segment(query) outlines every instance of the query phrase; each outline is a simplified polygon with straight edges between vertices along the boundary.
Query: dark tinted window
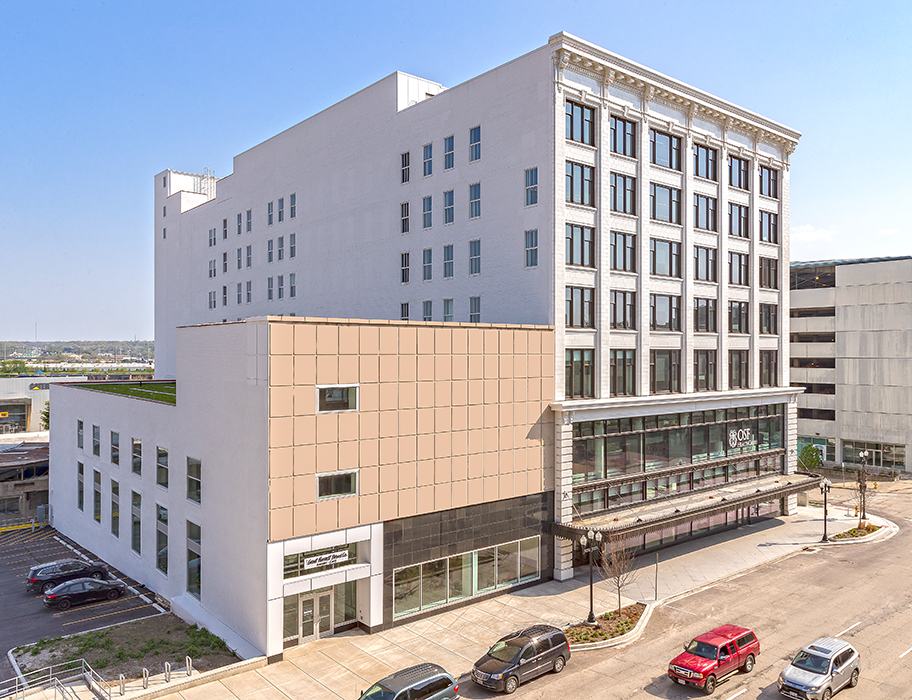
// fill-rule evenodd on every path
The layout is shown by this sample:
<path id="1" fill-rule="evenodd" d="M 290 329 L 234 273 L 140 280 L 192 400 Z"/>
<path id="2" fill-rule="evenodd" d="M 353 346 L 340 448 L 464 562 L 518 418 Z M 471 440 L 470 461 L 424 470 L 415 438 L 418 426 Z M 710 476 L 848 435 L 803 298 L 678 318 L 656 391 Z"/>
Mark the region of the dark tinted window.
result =
<path id="1" fill-rule="evenodd" d="M 552 648 L 551 637 L 547 635 L 535 640 L 536 653 L 540 654 L 546 652 Z"/>
<path id="2" fill-rule="evenodd" d="M 409 700 L 424 700 L 431 697 L 437 693 L 443 691 L 451 685 L 450 681 L 446 678 L 437 678 L 424 682 L 423 684 L 411 689 L 409 695 Z"/>
<path id="3" fill-rule="evenodd" d="M 736 640 L 738 647 L 742 649 L 757 640 L 753 633 L 749 633 Z"/>
<path id="4" fill-rule="evenodd" d="M 520 658 L 527 660 L 533 658 L 536 654 L 535 646 L 533 644 L 529 644 L 523 651 Z"/>

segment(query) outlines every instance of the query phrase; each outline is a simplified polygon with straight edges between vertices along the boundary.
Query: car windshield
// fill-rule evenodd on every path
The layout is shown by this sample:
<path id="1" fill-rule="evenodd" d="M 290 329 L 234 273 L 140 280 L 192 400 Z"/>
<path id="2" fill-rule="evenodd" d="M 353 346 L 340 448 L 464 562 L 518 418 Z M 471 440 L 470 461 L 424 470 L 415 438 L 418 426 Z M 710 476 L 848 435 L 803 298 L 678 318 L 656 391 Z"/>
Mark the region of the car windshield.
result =
<path id="1" fill-rule="evenodd" d="M 685 651 L 693 655 L 708 659 L 715 660 L 717 657 L 717 647 L 707 643 L 694 639 L 686 646 Z"/>
<path id="2" fill-rule="evenodd" d="M 828 671 L 829 661 L 827 658 L 815 655 L 802 650 L 795 657 L 792 662 L 793 665 L 800 669 L 818 674 L 824 674 Z"/>
<path id="3" fill-rule="evenodd" d="M 395 693 L 384 686 L 380 684 L 375 684 L 361 696 L 360 700 L 393 700 Z"/>
<path id="4" fill-rule="evenodd" d="M 514 640 L 508 640 L 506 641 L 499 641 L 492 646 L 488 652 L 488 655 L 497 660 L 503 662 L 511 662 L 515 659 L 525 646 L 522 642 L 518 642 Z"/>

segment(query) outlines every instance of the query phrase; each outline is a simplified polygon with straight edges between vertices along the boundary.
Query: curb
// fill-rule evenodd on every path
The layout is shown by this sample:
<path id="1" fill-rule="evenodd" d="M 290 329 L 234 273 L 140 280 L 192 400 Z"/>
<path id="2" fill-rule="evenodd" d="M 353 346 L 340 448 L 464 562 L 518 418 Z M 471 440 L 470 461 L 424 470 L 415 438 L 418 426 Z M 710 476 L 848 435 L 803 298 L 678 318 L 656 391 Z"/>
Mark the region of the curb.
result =
<path id="1" fill-rule="evenodd" d="M 855 538 L 845 538 L 835 539 L 831 538 L 826 542 L 819 542 L 816 546 L 824 547 L 829 546 L 852 545 L 869 543 L 889 539 L 898 533 L 899 529 L 898 525 L 884 518 L 877 516 L 873 516 L 866 519 L 881 526 L 877 531 L 863 537 Z"/>
<path id="2" fill-rule="evenodd" d="M 635 601 L 646 606 L 633 630 L 620 636 L 597 642 L 574 644 L 570 644 L 570 648 L 571 652 L 582 652 L 619 646 L 636 640 L 642 635 L 654 609 L 659 602 L 648 603 L 641 601 Z"/>
<path id="3" fill-rule="evenodd" d="M 245 672 L 267 666 L 267 660 L 266 656 L 261 656 L 203 672 L 180 681 L 174 681 L 170 683 L 163 683 L 158 687 L 145 690 L 127 691 L 127 696 L 134 700 L 149 700 L 181 692 L 197 686 L 203 685 Z"/>

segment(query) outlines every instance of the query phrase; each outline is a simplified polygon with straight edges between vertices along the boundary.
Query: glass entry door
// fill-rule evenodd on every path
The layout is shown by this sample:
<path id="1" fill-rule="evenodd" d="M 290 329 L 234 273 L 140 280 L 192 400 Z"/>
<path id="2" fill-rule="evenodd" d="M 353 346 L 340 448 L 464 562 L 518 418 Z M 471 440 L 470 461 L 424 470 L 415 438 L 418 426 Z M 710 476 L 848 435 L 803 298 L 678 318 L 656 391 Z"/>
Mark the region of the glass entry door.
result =
<path id="1" fill-rule="evenodd" d="M 299 643 L 331 635 L 333 631 L 333 591 L 330 589 L 326 591 L 309 594 L 300 594 L 299 599 Z"/>

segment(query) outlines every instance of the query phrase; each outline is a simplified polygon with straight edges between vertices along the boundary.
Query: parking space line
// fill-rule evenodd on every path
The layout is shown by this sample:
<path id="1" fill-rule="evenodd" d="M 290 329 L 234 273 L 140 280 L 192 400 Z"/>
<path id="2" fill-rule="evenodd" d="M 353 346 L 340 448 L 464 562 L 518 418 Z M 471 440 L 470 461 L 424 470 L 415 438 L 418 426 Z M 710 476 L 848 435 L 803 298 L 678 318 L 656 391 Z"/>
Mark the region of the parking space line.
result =
<path id="1" fill-rule="evenodd" d="M 126 613 L 130 613 L 145 607 L 150 607 L 154 604 L 148 604 L 146 605 L 138 606 L 134 608 L 130 608 L 126 610 L 115 611 L 85 618 L 81 618 L 77 620 L 73 620 L 69 622 L 62 623 L 62 626 L 70 625 L 110 616 Z"/>
<path id="2" fill-rule="evenodd" d="M 121 596 L 113 600 L 106 600 L 79 607 L 80 608 L 70 608 L 67 610 L 53 613 L 54 617 L 67 614 L 71 612 L 78 612 L 81 610 L 89 610 L 104 605 L 109 605 L 120 601 L 124 601 L 139 598 L 151 604 L 151 601 L 141 595 L 135 595 L 133 596 Z"/>
<path id="3" fill-rule="evenodd" d="M 737 697 L 747 692 L 749 688 L 744 688 L 739 691 L 727 697 L 726 700 L 732 700 Z"/>
<path id="4" fill-rule="evenodd" d="M 861 621 L 859 621 L 854 624 L 836 635 L 834 636 L 837 638 L 841 637 L 844 634 L 861 624 Z"/>
<path id="5" fill-rule="evenodd" d="M 909 648 L 899 656 L 900 659 L 904 658 L 907 655 L 911 652 L 912 652 L 912 648 Z"/>
<path id="6" fill-rule="evenodd" d="M 688 611 L 669 605 L 664 605 L 663 607 L 669 608 L 674 610 L 695 616 L 699 616 L 697 614 L 692 612 Z"/>

